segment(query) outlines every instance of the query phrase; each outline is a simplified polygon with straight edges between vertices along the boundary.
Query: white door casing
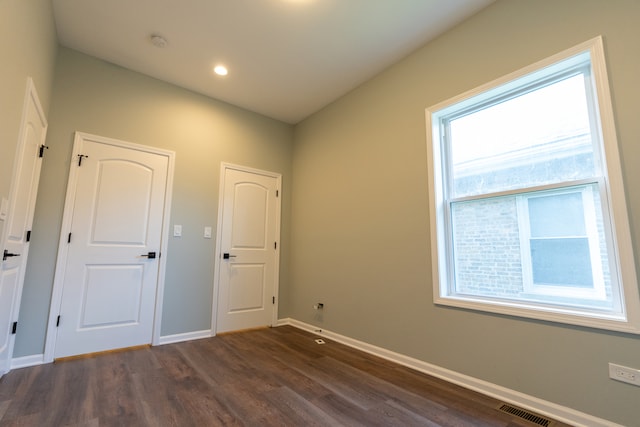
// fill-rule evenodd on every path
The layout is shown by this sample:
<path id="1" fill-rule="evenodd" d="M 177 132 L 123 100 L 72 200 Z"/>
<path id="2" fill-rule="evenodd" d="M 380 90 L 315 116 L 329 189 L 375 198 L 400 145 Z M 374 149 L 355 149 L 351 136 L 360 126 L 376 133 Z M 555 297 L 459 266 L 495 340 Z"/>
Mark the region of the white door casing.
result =
<path id="1" fill-rule="evenodd" d="M 13 332 L 13 323 L 17 322 L 24 281 L 29 245 L 27 234 L 31 229 L 33 219 L 41 166 L 47 127 L 47 123 L 33 82 L 30 76 L 27 80 L 27 87 L 19 136 L 16 152 L 9 199 L 9 207 L 3 234 L 0 239 L 0 254 L 3 258 L 6 250 L 7 256 L 4 261 L 0 257 L 0 376 L 9 371 L 15 339 Z"/>
<path id="2" fill-rule="evenodd" d="M 281 176 L 277 174 L 223 163 L 221 167 L 220 198 L 218 224 L 212 329 L 217 333 L 273 325 L 277 323 L 277 300 L 279 269 L 280 197 Z"/>
<path id="3" fill-rule="evenodd" d="M 71 163 L 60 242 L 45 355 L 45 362 L 57 358 L 153 343 L 159 338 L 159 329 L 165 260 L 167 231 L 174 153 L 83 133 L 76 133 Z"/>

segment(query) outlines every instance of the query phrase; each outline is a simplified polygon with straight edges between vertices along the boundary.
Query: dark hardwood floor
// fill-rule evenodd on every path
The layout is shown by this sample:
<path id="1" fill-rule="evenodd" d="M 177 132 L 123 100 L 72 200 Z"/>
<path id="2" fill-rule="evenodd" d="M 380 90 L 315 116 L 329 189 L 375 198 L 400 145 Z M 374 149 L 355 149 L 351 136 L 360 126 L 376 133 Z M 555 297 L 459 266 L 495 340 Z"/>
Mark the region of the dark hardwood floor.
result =
<path id="1" fill-rule="evenodd" d="M 497 410 L 498 401 L 328 340 L 323 346 L 314 342 L 315 336 L 291 327 L 281 327 L 226 335 L 218 337 L 13 370 L 0 379 L 0 426 L 315 426 L 482 426 L 529 427 L 535 424 Z"/>

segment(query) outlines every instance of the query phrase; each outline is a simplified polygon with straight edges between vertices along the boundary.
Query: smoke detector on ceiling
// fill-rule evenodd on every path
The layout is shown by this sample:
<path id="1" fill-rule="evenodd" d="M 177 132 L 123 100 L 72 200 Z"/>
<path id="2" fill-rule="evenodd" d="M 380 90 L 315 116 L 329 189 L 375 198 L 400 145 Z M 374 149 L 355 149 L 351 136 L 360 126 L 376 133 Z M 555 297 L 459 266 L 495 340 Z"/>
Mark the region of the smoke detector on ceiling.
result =
<path id="1" fill-rule="evenodd" d="M 163 48 L 167 46 L 168 45 L 168 41 L 162 36 L 157 34 L 153 34 L 150 36 L 150 40 L 153 45 L 159 48 Z"/>

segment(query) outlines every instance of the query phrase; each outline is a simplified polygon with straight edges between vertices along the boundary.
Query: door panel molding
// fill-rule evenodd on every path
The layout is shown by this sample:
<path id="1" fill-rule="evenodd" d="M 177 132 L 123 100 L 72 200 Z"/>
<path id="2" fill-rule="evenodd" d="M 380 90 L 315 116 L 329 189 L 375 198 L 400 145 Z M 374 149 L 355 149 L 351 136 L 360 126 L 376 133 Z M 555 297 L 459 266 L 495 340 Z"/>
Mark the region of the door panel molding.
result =
<path id="1" fill-rule="evenodd" d="M 49 363 L 53 361 L 57 337 L 57 321 L 61 304 L 67 263 L 69 253 L 68 234 L 72 224 L 79 168 L 71 166 L 67 186 L 58 250 L 50 308 L 44 355 L 44 362 Z M 93 142 L 167 157 L 167 177 L 164 202 L 163 206 L 164 212 L 162 219 L 160 246 L 160 253 L 167 255 L 174 170 L 175 166 L 175 153 L 171 151 L 76 131 L 71 159 L 72 166 L 82 153 L 82 149 L 85 142 Z M 161 321 L 167 256 L 161 256 L 158 261 L 158 274 L 152 340 L 152 345 L 158 345 L 160 341 Z"/>

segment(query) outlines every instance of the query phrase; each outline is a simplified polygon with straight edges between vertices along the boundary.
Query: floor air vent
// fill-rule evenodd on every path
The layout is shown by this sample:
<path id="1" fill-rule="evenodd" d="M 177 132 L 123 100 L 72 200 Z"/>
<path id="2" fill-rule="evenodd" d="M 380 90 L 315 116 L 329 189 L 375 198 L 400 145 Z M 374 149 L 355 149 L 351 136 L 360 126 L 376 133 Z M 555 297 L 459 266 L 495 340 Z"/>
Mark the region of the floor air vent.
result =
<path id="1" fill-rule="evenodd" d="M 498 409 L 503 412 L 513 415 L 528 421 L 534 424 L 539 425 L 545 427 L 551 427 L 553 424 L 552 420 L 540 416 L 523 409 L 519 408 L 506 404 L 501 404 Z"/>

